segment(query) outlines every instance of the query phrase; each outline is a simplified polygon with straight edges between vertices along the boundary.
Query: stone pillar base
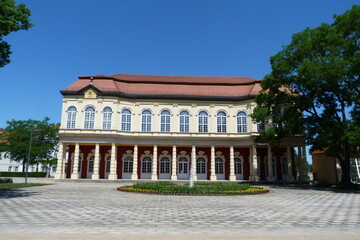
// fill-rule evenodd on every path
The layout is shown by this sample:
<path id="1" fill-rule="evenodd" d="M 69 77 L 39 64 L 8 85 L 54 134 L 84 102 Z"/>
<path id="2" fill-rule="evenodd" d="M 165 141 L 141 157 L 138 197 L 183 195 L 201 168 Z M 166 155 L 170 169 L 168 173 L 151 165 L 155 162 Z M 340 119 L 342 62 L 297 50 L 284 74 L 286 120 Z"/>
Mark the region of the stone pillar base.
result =
<path id="1" fill-rule="evenodd" d="M 74 174 L 73 172 L 71 175 L 71 179 L 79 179 L 79 174 L 77 173 Z"/>
<path id="2" fill-rule="evenodd" d="M 132 174 L 131 176 L 131 180 L 137 180 L 138 179 L 138 175 L 136 174 Z"/>
<path id="3" fill-rule="evenodd" d="M 58 173 L 60 174 L 56 173 L 54 177 L 54 179 L 63 179 L 63 178 L 62 174 Z"/>
<path id="4" fill-rule="evenodd" d="M 267 179 L 268 182 L 275 182 L 275 176 L 268 176 Z"/>
<path id="5" fill-rule="evenodd" d="M 151 180 L 158 180 L 158 179 L 157 175 L 151 175 Z"/>
<path id="6" fill-rule="evenodd" d="M 234 175 L 230 175 L 229 177 L 229 181 L 236 181 L 236 176 Z"/>
<path id="7" fill-rule="evenodd" d="M 216 181 L 217 179 L 216 175 L 210 175 L 210 181 Z"/>
<path id="8" fill-rule="evenodd" d="M 117 180 L 117 175 L 115 174 L 111 174 L 108 176 L 108 180 Z"/>
<path id="9" fill-rule="evenodd" d="M 177 180 L 177 176 L 175 175 L 171 175 L 171 180 Z"/>
<path id="10" fill-rule="evenodd" d="M 96 180 L 100 179 L 99 174 L 94 175 L 93 173 L 91 180 L 92 178 L 92 180 Z"/>
<path id="11" fill-rule="evenodd" d="M 259 182 L 260 179 L 259 176 L 256 176 L 250 175 L 249 178 L 250 181 Z"/>

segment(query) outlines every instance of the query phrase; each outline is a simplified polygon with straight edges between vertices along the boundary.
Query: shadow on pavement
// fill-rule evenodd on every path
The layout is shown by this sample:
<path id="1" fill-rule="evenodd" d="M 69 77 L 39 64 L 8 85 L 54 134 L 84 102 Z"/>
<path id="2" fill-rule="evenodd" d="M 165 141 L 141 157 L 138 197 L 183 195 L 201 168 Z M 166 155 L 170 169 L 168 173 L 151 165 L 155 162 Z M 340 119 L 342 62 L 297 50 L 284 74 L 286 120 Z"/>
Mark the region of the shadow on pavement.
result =
<path id="1" fill-rule="evenodd" d="M 274 189 L 290 189 L 307 190 L 324 191 L 328 191 L 338 193 L 356 194 L 360 194 L 360 191 L 354 188 L 355 189 L 346 189 L 332 188 L 329 186 L 323 186 L 308 184 L 287 184 L 281 183 L 277 184 L 271 183 L 252 183 L 250 184 L 255 185 L 268 186 Z"/>
<path id="2" fill-rule="evenodd" d="M 0 190 L 0 199 L 17 198 L 22 197 L 26 197 L 36 195 L 38 194 L 38 192 L 32 191 L 26 191 L 22 189 L 8 189 L 4 190 Z"/>

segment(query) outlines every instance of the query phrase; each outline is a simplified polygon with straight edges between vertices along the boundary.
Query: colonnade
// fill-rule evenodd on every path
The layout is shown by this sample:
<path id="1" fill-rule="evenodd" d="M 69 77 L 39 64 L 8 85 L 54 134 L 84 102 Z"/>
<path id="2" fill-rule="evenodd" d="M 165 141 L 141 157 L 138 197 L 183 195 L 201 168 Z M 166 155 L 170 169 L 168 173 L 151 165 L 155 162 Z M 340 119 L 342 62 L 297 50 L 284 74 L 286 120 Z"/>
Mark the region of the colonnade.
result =
<path id="1" fill-rule="evenodd" d="M 260 181 L 260 169 L 257 150 L 260 145 L 250 145 L 249 168 L 249 181 Z M 66 157 L 66 143 L 60 143 L 58 155 L 57 170 L 56 169 L 55 179 L 65 179 L 66 177 L 65 169 Z M 298 180 L 302 182 L 308 181 L 307 172 L 305 146 L 298 146 L 299 166 L 299 175 Z M 109 181 L 118 179 L 117 168 L 117 144 L 113 143 L 111 145 L 110 172 L 108 176 Z M 267 176 L 266 181 L 273 182 L 277 180 L 273 169 L 273 155 L 271 146 L 267 146 Z M 80 179 L 78 168 L 79 164 L 80 144 L 75 142 L 74 156 L 70 179 Z M 172 145 L 171 162 L 170 180 L 178 180 L 177 169 L 178 166 L 177 161 L 178 160 L 177 145 Z M 100 146 L 97 142 L 95 145 L 93 172 L 91 179 L 95 180 L 100 178 Z M 151 172 L 151 180 L 158 180 L 158 145 L 153 145 Z M 292 159 L 291 146 L 286 146 L 287 169 L 288 173 L 286 177 L 286 182 L 292 182 L 296 179 L 293 175 L 293 163 Z M 236 181 L 235 168 L 234 146 L 229 146 L 229 170 L 228 181 Z M 139 179 L 138 173 L 139 145 L 133 145 L 133 162 L 131 180 L 135 180 Z M 210 146 L 210 172 L 209 181 L 217 181 L 217 176 L 215 170 L 216 149 L 215 146 Z M 197 180 L 196 165 L 196 158 L 197 160 L 196 150 L 197 146 L 191 146 L 190 168 L 190 173 L 195 181 Z"/>

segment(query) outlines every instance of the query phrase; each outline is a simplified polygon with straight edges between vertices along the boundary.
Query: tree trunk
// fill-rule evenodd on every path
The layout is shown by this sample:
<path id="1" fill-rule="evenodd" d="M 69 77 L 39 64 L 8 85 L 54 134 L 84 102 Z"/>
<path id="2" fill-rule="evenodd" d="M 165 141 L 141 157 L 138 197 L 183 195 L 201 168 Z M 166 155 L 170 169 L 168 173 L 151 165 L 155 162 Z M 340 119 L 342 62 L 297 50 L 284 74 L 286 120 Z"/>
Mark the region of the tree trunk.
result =
<path id="1" fill-rule="evenodd" d="M 22 172 L 25 172 L 26 170 L 26 160 L 23 160 L 22 165 L 23 165 Z"/>
<path id="2" fill-rule="evenodd" d="M 341 184 L 347 185 L 351 185 L 352 184 L 351 180 L 350 169 L 350 156 L 346 156 L 344 159 L 340 159 L 341 168 L 342 174 L 341 180 Z"/>

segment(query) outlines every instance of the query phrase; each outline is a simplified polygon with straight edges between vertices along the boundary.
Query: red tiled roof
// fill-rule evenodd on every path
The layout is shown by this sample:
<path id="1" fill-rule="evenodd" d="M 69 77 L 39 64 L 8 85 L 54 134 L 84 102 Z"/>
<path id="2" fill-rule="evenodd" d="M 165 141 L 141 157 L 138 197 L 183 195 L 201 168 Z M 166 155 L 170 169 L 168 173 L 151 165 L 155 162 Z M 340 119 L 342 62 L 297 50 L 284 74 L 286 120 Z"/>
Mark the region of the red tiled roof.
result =
<path id="1" fill-rule="evenodd" d="M 261 80 L 244 77 L 203 77 L 181 76 L 138 75 L 126 74 L 118 74 L 109 76 L 101 75 L 87 76 L 79 77 L 79 79 L 61 92 L 64 95 L 80 93 L 81 90 L 92 85 L 99 90 L 105 95 L 111 93 L 112 95 L 117 94 L 129 97 L 133 96 L 142 97 L 163 97 L 182 98 L 186 96 L 190 97 L 217 98 L 250 98 L 256 96 L 261 89 L 260 84 Z"/>

